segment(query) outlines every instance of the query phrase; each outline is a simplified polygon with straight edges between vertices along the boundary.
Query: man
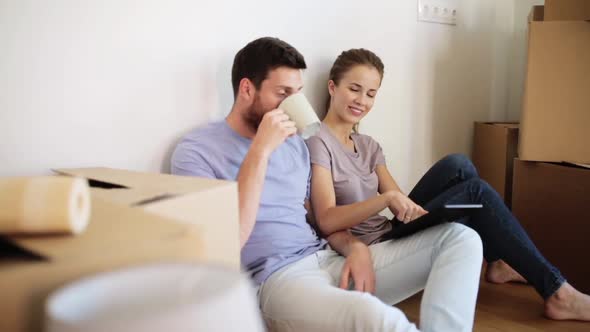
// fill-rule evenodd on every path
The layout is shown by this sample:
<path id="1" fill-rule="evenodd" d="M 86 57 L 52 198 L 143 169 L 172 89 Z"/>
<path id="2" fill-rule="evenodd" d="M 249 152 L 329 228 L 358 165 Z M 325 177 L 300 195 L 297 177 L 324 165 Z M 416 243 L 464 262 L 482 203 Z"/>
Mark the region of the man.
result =
<path id="1" fill-rule="evenodd" d="M 319 238 L 306 220 L 309 191 L 310 164 L 309 153 L 303 140 L 297 135 L 294 124 L 278 106 L 283 99 L 303 88 L 302 71 L 306 66 L 303 56 L 292 46 L 276 38 L 260 38 L 248 44 L 236 54 L 232 70 L 232 81 L 235 99 L 231 112 L 224 121 L 207 125 L 191 132 L 180 142 L 172 157 L 172 173 L 238 181 L 241 257 L 242 263 L 257 285 L 261 311 L 270 330 L 315 331 L 376 330 L 417 331 L 416 326 L 408 321 L 401 311 L 390 306 L 425 288 L 421 311 L 421 329 L 425 331 L 464 331 L 472 327 L 482 253 L 481 243 L 475 232 L 458 224 L 441 225 L 399 241 L 387 241 L 368 247 L 346 231 L 331 234 L 327 242 Z M 354 284 L 354 290 L 349 290 L 349 282 Z"/>

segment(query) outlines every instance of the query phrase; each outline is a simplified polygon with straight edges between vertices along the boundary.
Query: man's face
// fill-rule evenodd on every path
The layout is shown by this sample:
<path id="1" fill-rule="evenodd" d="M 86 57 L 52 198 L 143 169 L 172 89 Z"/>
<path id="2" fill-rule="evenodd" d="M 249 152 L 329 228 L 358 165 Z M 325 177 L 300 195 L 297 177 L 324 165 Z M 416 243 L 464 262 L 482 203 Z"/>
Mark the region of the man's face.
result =
<path id="1" fill-rule="evenodd" d="M 257 129 L 265 113 L 277 108 L 284 99 L 292 94 L 299 92 L 303 87 L 302 73 L 300 69 L 295 69 L 287 67 L 279 67 L 268 72 L 266 80 L 262 81 L 260 88 L 255 93 L 253 102 L 246 114 L 246 120 L 253 128 Z"/>

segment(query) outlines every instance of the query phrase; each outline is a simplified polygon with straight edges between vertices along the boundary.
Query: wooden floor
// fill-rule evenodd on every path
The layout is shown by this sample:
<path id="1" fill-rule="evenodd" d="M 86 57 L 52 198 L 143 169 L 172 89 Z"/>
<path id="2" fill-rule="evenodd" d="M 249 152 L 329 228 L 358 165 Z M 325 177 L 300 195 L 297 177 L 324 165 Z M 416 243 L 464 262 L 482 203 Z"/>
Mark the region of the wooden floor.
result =
<path id="1" fill-rule="evenodd" d="M 511 284 L 495 285 L 482 280 L 477 302 L 474 332 L 497 332 L 502 331 L 535 332 L 540 331 L 573 332 L 590 331 L 590 323 L 571 321 L 555 321 L 547 319 L 542 316 L 543 310 L 543 302 L 531 286 L 518 284 Z M 395 306 L 405 312 L 409 319 L 416 323 L 418 322 L 421 293 L 420 293 Z"/>

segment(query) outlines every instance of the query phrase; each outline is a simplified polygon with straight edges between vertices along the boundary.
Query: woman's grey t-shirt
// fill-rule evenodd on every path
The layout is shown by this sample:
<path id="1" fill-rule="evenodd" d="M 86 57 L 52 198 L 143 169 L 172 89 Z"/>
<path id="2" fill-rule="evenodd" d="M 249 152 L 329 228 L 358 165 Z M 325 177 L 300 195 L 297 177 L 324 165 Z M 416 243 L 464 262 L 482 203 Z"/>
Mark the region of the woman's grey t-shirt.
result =
<path id="1" fill-rule="evenodd" d="M 306 141 L 310 154 L 311 163 L 324 167 L 331 171 L 337 206 L 351 204 L 366 200 L 378 194 L 378 178 L 375 170 L 377 165 L 385 165 L 385 159 L 381 148 L 378 143 L 369 136 L 360 134 L 350 134 L 357 151 L 352 151 L 339 142 L 326 125 L 322 123 L 320 131 L 315 136 L 311 137 Z M 352 233 L 365 243 L 370 244 L 378 242 L 384 234 L 392 230 L 392 225 L 385 216 L 375 214 L 351 229 Z"/>

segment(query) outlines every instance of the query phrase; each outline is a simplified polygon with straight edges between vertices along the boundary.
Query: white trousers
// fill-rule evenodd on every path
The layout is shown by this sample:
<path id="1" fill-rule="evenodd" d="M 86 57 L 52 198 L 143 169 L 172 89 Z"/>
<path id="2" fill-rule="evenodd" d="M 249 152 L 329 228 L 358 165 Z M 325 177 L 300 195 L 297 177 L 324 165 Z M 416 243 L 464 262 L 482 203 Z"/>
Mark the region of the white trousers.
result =
<path id="1" fill-rule="evenodd" d="M 376 275 L 376 295 L 338 288 L 340 278 L 345 258 L 330 249 L 319 251 L 276 271 L 260 286 L 258 294 L 262 313 L 267 325 L 271 331 L 400 331 L 419 331 L 398 308 L 391 306 L 424 289 L 420 311 L 420 331 L 444 331 L 455 332 L 472 330 L 482 259 L 482 243 L 476 232 L 466 226 L 456 223 L 444 223 L 403 239 L 387 241 L 370 246 Z"/>

